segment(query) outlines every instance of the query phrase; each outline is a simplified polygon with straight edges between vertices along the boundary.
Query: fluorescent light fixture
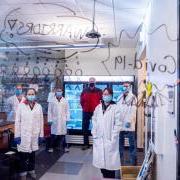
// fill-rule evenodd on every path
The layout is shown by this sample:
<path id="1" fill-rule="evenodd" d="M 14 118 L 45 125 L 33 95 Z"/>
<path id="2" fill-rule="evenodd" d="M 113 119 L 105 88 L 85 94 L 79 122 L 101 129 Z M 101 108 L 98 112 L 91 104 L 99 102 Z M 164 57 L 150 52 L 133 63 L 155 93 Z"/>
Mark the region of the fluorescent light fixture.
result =
<path id="1" fill-rule="evenodd" d="M 88 82 L 90 77 L 94 77 L 96 80 L 96 82 L 110 82 L 108 81 L 115 82 L 134 82 L 134 76 L 64 76 L 64 82 Z"/>
<path id="2" fill-rule="evenodd" d="M 16 46 L 5 47 L 0 47 L 0 50 L 15 49 L 19 48 L 20 49 L 36 49 L 41 48 L 42 50 L 42 48 L 46 49 L 44 48 L 61 49 L 71 49 L 86 48 L 107 48 L 107 45 L 103 44 L 76 44 L 70 45 L 71 44 L 67 45 L 46 45 L 30 46 L 21 46 L 15 47 Z"/>

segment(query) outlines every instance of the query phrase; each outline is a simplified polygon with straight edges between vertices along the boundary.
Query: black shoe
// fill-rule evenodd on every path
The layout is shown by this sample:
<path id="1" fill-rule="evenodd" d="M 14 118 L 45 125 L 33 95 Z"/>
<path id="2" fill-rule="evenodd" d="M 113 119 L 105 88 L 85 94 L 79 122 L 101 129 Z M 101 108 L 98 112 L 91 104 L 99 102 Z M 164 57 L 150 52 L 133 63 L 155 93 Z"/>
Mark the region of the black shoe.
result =
<path id="1" fill-rule="evenodd" d="M 84 146 L 80 149 L 85 150 L 86 150 L 90 148 L 91 147 L 87 145 L 85 146 Z"/>

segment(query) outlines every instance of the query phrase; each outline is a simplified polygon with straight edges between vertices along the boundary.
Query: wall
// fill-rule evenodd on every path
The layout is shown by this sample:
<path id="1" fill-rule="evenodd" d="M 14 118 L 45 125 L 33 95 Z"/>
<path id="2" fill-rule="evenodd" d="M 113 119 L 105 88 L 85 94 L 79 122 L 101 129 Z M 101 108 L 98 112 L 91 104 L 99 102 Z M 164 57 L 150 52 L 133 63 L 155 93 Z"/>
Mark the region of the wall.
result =
<path id="1" fill-rule="evenodd" d="M 17 83 L 22 83 L 26 89 L 30 84 L 38 84 L 38 93 L 37 97 L 39 102 L 42 104 L 44 112 L 47 112 L 47 100 L 48 94 L 50 90 L 50 83 L 53 81 L 62 80 L 62 75 L 64 71 L 65 64 L 63 59 L 65 55 L 63 50 L 57 52 L 45 49 L 35 49 L 23 50 L 24 54 L 21 53 L 18 49 L 14 50 L 8 49 L 5 50 L 0 48 L 0 55 L 1 53 L 0 62 L 0 112 L 4 112 L 6 109 L 6 99 L 14 94 L 14 88 Z"/>
<path id="2" fill-rule="evenodd" d="M 75 74 L 79 75 L 80 71 L 76 71 L 79 69 L 83 70 L 82 71 L 82 75 L 135 75 L 137 70 L 135 66 L 134 67 L 135 57 L 135 49 L 133 48 L 109 48 L 111 49 L 105 48 L 98 48 L 88 52 L 84 52 L 89 49 L 82 50 L 78 50 L 76 55 L 71 58 L 67 59 L 66 68 L 67 69 L 72 69 L 72 75 L 76 75 Z M 66 50 L 65 52 L 65 56 L 68 57 L 72 54 L 76 52 L 75 50 Z"/>
<path id="3" fill-rule="evenodd" d="M 155 115 L 155 145 L 157 156 L 157 180 L 176 180 L 176 161 L 177 153 L 174 135 L 174 130 L 177 129 L 177 101 L 176 104 L 176 110 L 175 115 L 171 115 L 167 112 L 168 110 L 168 100 L 164 97 L 168 97 L 168 91 L 167 84 L 171 85 L 176 84 L 177 78 L 177 68 L 175 69 L 177 61 L 177 0 L 155 0 L 152 1 L 150 21 L 149 28 L 147 34 L 147 42 L 146 46 L 147 50 L 147 55 L 148 61 L 152 64 L 148 68 L 148 79 L 152 82 L 157 85 L 160 90 L 158 90 L 154 87 L 153 91 L 160 93 L 163 95 L 158 94 L 163 98 L 163 105 L 161 104 L 157 107 Z M 158 66 L 158 64 L 165 64 L 165 66 Z M 152 72 L 152 66 L 155 69 Z M 177 85 L 176 88 L 177 91 Z"/>

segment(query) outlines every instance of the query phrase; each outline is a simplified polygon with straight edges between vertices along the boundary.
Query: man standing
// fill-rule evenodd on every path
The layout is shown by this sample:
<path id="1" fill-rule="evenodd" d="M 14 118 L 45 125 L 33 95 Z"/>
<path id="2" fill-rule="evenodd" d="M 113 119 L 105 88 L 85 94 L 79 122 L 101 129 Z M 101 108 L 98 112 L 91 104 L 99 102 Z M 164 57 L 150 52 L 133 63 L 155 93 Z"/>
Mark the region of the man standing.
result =
<path id="1" fill-rule="evenodd" d="M 131 165 L 136 165 L 136 141 L 135 134 L 136 116 L 136 112 L 137 108 L 136 106 L 137 100 L 134 94 L 130 92 L 129 93 L 130 85 L 129 83 L 124 83 L 123 86 L 124 91 L 117 104 L 119 106 L 121 113 L 121 119 L 123 126 L 122 124 L 122 129 L 120 132 L 119 142 L 120 156 L 122 164 L 124 163 L 124 140 L 126 136 L 129 140 L 130 161 Z"/>
<path id="2" fill-rule="evenodd" d="M 24 101 L 25 101 L 25 97 L 24 97 L 22 89 L 22 85 L 21 84 L 17 84 L 15 90 L 15 95 L 12 96 L 7 99 L 7 110 L 6 108 L 7 116 L 7 120 L 10 121 L 15 121 L 16 112 L 19 105 L 21 103 Z"/>
<path id="3" fill-rule="evenodd" d="M 94 77 L 91 77 L 89 80 L 89 86 L 83 90 L 80 97 L 80 101 L 83 111 L 82 128 L 84 139 L 84 145 L 82 149 L 83 150 L 85 150 L 89 148 L 89 138 L 88 134 L 89 128 L 90 120 L 92 117 L 94 111 L 96 107 L 100 102 L 100 101 L 102 98 L 102 91 L 98 88 L 95 87 L 95 83 L 96 81 Z"/>

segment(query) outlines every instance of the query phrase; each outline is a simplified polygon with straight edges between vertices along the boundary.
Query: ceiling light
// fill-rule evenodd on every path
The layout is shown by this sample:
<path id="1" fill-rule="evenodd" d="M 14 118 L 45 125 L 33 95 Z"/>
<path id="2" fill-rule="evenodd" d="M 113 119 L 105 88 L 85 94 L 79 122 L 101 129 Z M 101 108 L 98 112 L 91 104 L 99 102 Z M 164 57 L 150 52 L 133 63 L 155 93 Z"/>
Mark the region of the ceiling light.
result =
<path id="1" fill-rule="evenodd" d="M 90 31 L 86 33 L 86 37 L 91 38 L 100 38 L 101 36 L 101 34 L 97 31 L 96 31 L 94 27 L 95 25 L 95 1 L 97 0 L 94 0 L 93 13 L 93 17 L 92 26 L 93 26 L 91 31 Z"/>

